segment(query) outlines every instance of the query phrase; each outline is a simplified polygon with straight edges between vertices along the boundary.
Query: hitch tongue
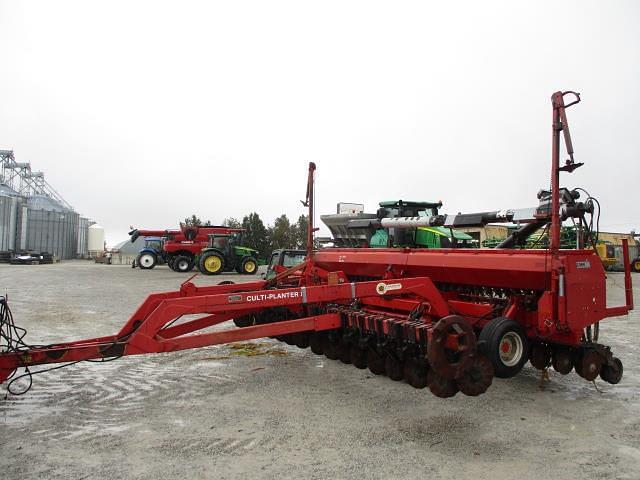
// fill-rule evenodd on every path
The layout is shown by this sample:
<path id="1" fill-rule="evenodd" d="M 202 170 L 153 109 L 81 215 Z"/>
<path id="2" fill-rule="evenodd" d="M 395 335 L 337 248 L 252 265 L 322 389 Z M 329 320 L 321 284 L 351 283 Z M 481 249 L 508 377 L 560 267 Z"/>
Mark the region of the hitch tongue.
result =
<path id="1" fill-rule="evenodd" d="M 0 384 L 4 383 L 9 377 L 13 374 L 14 370 L 8 369 L 0 368 Z"/>

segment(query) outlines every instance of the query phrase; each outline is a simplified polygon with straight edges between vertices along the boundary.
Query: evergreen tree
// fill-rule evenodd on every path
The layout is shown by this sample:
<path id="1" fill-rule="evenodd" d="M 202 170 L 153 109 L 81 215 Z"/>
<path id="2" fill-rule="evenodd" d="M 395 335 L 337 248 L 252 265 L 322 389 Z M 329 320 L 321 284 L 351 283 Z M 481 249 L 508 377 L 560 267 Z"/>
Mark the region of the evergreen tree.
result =
<path id="1" fill-rule="evenodd" d="M 307 243 L 307 237 L 308 215 L 301 215 L 298 219 L 296 225 L 294 225 L 294 248 L 301 249 L 306 249 Z"/>
<path id="2" fill-rule="evenodd" d="M 242 223 L 237 219 L 233 217 L 228 217 L 230 218 L 225 218 L 223 222 L 223 226 L 229 227 L 232 228 L 242 228 Z"/>
<path id="3" fill-rule="evenodd" d="M 241 227 L 245 229 L 244 236 L 244 245 L 251 248 L 258 250 L 260 258 L 267 258 L 270 253 L 270 248 L 267 229 L 257 213 L 253 212 L 243 218 Z"/>
<path id="4" fill-rule="evenodd" d="M 194 214 L 189 217 L 185 217 L 183 224 L 188 227 L 199 226 L 203 225 L 201 219 L 196 215 Z"/>
<path id="5" fill-rule="evenodd" d="M 293 248 L 296 242 L 295 228 L 291 226 L 291 224 L 285 213 L 279 217 L 275 219 L 273 227 L 271 228 L 270 241 L 272 249 L 287 248 Z"/>
<path id="6" fill-rule="evenodd" d="M 187 227 L 193 227 L 198 226 L 196 227 L 205 226 L 211 226 L 211 224 L 210 220 L 205 221 L 207 222 L 202 222 L 202 221 L 197 215 L 193 214 L 189 217 L 185 218 L 181 225 L 183 225 Z"/>

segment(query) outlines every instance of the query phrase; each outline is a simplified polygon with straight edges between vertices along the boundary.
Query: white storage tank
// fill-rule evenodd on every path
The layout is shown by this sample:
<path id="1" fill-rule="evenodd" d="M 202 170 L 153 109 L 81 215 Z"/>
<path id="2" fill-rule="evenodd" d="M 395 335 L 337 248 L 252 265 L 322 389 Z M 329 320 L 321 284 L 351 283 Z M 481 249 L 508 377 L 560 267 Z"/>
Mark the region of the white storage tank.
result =
<path id="1" fill-rule="evenodd" d="M 88 229 L 88 252 L 90 257 L 93 257 L 100 253 L 104 251 L 105 233 L 104 228 L 97 224 L 92 224 Z"/>

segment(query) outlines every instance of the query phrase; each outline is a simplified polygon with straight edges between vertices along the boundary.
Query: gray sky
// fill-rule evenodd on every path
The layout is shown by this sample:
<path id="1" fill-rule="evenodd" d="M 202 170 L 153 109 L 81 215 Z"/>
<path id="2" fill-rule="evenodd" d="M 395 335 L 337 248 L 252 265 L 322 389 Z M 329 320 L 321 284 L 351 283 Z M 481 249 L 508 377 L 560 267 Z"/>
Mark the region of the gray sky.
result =
<path id="1" fill-rule="evenodd" d="M 105 226 L 109 245 L 125 238 L 129 225 L 151 228 L 172 227 L 192 212 L 218 223 L 228 216 L 240 217 L 255 209 L 267 224 L 283 212 L 293 219 L 304 212 L 298 200 L 304 197 L 307 162 L 318 163 L 317 198 L 320 213 L 333 213 L 337 201 L 363 202 L 371 212 L 382 199 L 443 200 L 445 213 L 535 205 L 537 190 L 549 185 L 551 93 L 562 88 L 580 91 L 584 101 L 568 111 L 577 160 L 587 164 L 562 182 L 587 189 L 602 202 L 601 230 L 640 229 L 639 187 L 640 183 L 640 1 L 513 2 L 271 2 L 86 2 L 20 2 L 0 0 L 0 148 L 14 149 L 17 161 L 29 161 L 80 212 Z"/>

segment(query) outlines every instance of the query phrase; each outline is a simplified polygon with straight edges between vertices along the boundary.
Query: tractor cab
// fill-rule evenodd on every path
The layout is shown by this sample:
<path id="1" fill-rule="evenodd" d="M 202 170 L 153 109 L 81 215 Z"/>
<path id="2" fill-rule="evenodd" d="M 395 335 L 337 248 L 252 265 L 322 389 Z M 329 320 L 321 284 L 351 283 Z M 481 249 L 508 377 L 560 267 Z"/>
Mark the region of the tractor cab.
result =
<path id="1" fill-rule="evenodd" d="M 162 237 L 145 237 L 145 244 L 144 249 L 155 251 L 158 255 L 158 253 L 162 252 L 163 248 L 164 240 Z"/>
<path id="2" fill-rule="evenodd" d="M 166 262 L 163 253 L 163 247 L 165 239 L 162 237 L 150 236 L 145 238 L 145 245 L 139 252 L 132 264 L 133 268 L 138 267 L 141 269 L 152 269 L 157 265 Z"/>
<path id="3" fill-rule="evenodd" d="M 304 261 L 306 256 L 306 251 L 302 250 L 297 250 L 277 249 L 272 252 L 269 263 L 267 267 L 267 271 L 263 274 L 263 278 L 267 280 L 272 278 L 282 271 L 294 266 L 298 265 Z"/>
<path id="4" fill-rule="evenodd" d="M 208 246 L 201 251 L 198 266 L 201 273 L 208 275 L 218 274 L 222 272 L 235 270 L 239 273 L 248 274 L 256 274 L 258 269 L 257 250 L 242 246 L 243 240 L 242 232 L 228 234 L 209 234 L 209 239 Z"/>

